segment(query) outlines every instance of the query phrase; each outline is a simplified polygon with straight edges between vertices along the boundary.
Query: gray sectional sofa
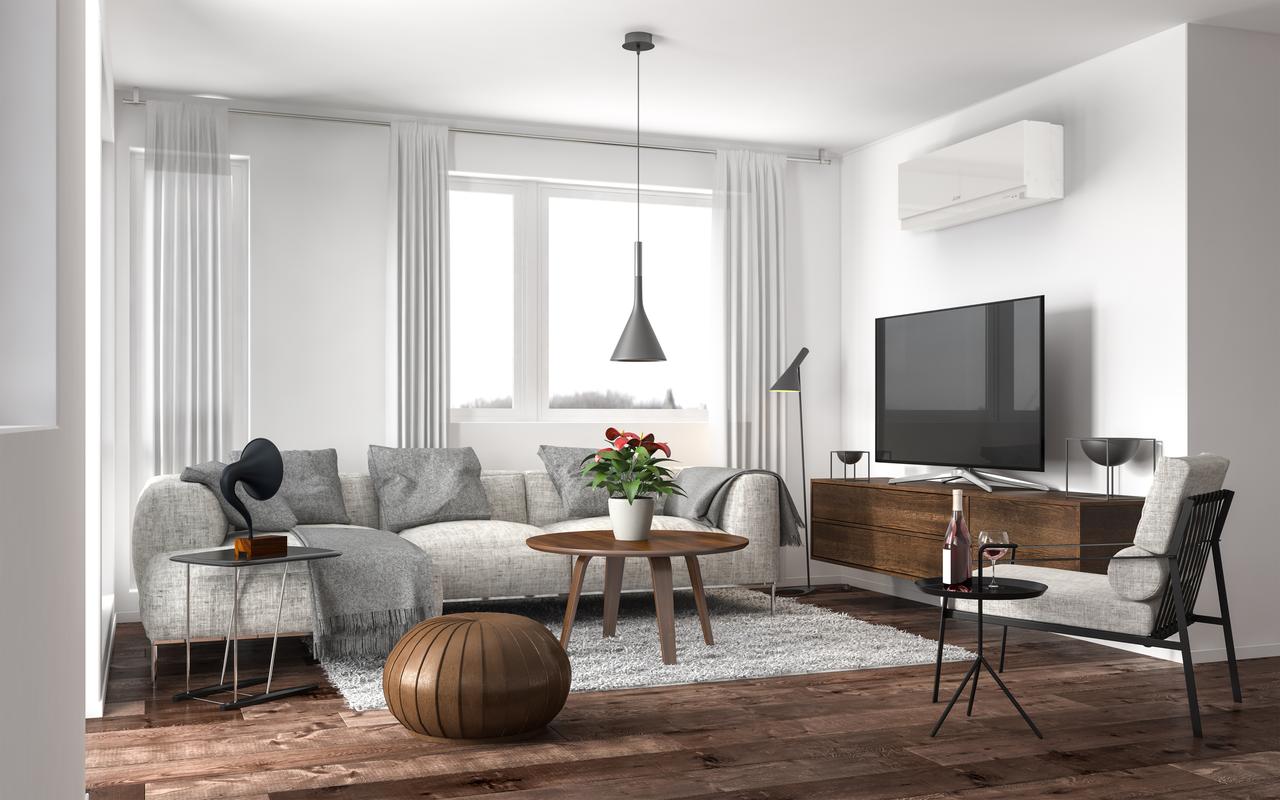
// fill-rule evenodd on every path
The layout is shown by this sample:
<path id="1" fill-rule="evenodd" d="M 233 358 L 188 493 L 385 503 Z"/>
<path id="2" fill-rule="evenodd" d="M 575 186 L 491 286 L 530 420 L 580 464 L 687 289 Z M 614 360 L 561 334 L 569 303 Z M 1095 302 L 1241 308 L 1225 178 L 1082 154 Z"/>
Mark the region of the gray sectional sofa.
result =
<path id="1" fill-rule="evenodd" d="M 571 557 L 539 553 L 524 545 L 528 537 L 546 532 L 610 528 L 608 517 L 566 519 L 557 490 L 546 472 L 485 471 L 480 477 L 492 507 L 492 519 L 437 523 L 404 530 L 400 535 L 431 555 L 437 614 L 442 602 L 562 594 L 568 590 Z M 150 480 L 136 506 L 132 537 L 132 562 L 139 590 L 141 619 L 152 646 L 153 666 L 158 644 L 182 641 L 185 629 L 185 566 L 169 559 L 175 552 L 232 545 L 230 528 L 211 490 L 168 474 Z M 702 558 L 701 569 L 706 586 L 772 586 L 777 580 L 779 521 L 778 481 L 769 475 L 748 474 L 732 483 L 721 524 L 724 531 L 748 538 L 752 543 L 741 551 Z M 191 567 L 191 630 L 193 639 L 221 638 L 227 635 L 232 588 L 230 569 Z M 242 636 L 270 635 L 275 626 L 282 568 L 273 564 L 242 571 L 239 628 Z M 378 498 L 368 474 L 342 474 L 342 495 L 353 529 L 375 529 L 380 525 Z M 306 634 L 312 629 L 311 591 L 305 567 L 292 566 L 280 626 L 281 633 Z M 654 529 L 715 530 L 692 520 L 658 514 L 654 520 Z M 623 590 L 649 590 L 647 570 L 633 568 L 626 570 Z M 591 565 L 584 591 L 602 591 L 603 563 L 598 558 Z M 689 587 L 683 563 L 675 563 L 672 572 L 676 587 Z"/>

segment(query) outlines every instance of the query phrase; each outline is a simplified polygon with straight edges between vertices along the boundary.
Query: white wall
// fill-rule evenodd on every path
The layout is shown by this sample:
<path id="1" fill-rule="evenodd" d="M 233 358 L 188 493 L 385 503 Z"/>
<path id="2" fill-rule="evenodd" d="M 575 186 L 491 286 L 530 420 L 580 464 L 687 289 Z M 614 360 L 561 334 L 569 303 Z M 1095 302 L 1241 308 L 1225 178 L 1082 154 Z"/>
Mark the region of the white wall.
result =
<path id="1" fill-rule="evenodd" d="M 1276 306 L 1280 298 L 1280 88 L 1280 36 L 1192 25 L 1189 40 L 1189 279 L 1188 283 L 1189 349 L 1189 452 L 1212 451 L 1232 458 L 1227 487 L 1237 492 L 1224 535 L 1224 559 L 1237 647 L 1241 656 L 1280 655 L 1280 620 L 1274 612 L 1275 569 L 1280 563 L 1280 539 L 1275 533 L 1273 490 L 1275 457 L 1280 450 L 1280 427 L 1275 418 L 1280 388 L 1280 324 Z M 1194 640 L 1197 649 L 1220 647 L 1218 630 L 1201 625 Z M 1207 580 L 1201 594 L 1201 611 L 1213 614 L 1217 604 L 1214 584 Z"/>
<path id="2" fill-rule="evenodd" d="M 843 361 L 844 431 L 848 446 L 874 451 L 874 318 L 886 315 L 1036 294 L 1046 295 L 1046 472 L 1023 475 L 1061 487 L 1064 437 L 1094 435 L 1159 437 L 1168 455 L 1187 453 L 1186 187 L 1186 29 L 1178 27 L 846 154 L 843 169 Z M 924 153 L 1024 118 L 1064 125 L 1066 197 L 1061 201 L 932 233 L 901 232 L 897 218 L 897 164 Z M 925 469 L 875 465 L 872 474 L 893 475 Z M 1142 494 L 1147 486 L 1135 477 L 1120 490 Z M 858 581 L 886 587 L 886 578 L 859 573 Z"/>
<path id="3" fill-rule="evenodd" d="M 56 58 L 53 37 L 56 8 L 53 4 L 7 3 L 0 5 L 0 26 L 6 34 L 0 52 L 0 105 L 9 110 L 0 131 L 0 249 L 0 357 L 5 379 L 0 382 L 0 433 L 6 428 L 47 426 L 54 424 L 56 405 L 56 283 L 50 266 L 56 254 L 56 185 L 50 177 L 56 171 Z"/>
<path id="4" fill-rule="evenodd" d="M 800 489 L 809 490 L 806 478 L 827 477 L 829 451 L 854 447 L 842 438 L 841 335 L 841 201 L 840 194 L 841 172 L 838 166 L 790 163 L 787 172 L 787 202 L 786 255 L 789 274 L 787 288 L 787 343 L 788 359 L 804 345 L 811 350 L 802 367 L 806 472 L 801 475 L 798 402 L 791 394 L 776 394 L 773 401 L 790 404 L 787 441 L 789 452 L 785 474 L 797 505 L 803 509 Z M 805 582 L 804 552 L 796 547 L 781 550 L 781 576 L 783 584 L 797 584 Z M 816 562 L 811 565 L 814 580 L 828 571 L 826 565 Z"/>
<path id="5" fill-rule="evenodd" d="M 53 91 L 48 79 L 56 73 L 57 127 L 41 116 L 39 136 L 56 142 L 57 164 L 43 164 L 29 172 L 5 172 L 6 188 L 36 198 L 48 197 L 51 186 L 57 188 L 56 252 L 44 241 L 17 237 L 17 250 L 5 250 L 0 268 L 7 271 L 26 260 L 57 276 L 56 331 L 57 415 L 51 430 L 0 434 L 0 515 L 4 548 L 0 555 L 0 627 L 12 649 L 0 662 L 0 685 L 6 687 L 4 714 L 0 726 L 0 770 L 4 797 L 67 798 L 84 796 L 85 579 L 86 497 L 85 390 L 85 271 L 87 234 L 97 219 L 86 220 L 86 170 L 99 168 L 88 160 L 86 137 L 86 77 L 97 65 L 85 65 L 86 15 L 82 0 L 9 0 L 0 7 L 0 51 L 17 61 L 16 76 Z M 96 101 L 99 86 L 94 81 L 90 97 Z"/>

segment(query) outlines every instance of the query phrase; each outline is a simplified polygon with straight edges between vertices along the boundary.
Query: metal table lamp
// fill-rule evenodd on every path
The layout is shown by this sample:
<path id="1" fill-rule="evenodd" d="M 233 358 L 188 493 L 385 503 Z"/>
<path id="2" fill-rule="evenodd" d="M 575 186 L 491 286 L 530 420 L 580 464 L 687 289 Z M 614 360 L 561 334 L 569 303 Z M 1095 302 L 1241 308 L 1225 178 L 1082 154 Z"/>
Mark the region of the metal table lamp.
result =
<path id="1" fill-rule="evenodd" d="M 809 529 L 807 471 L 805 460 L 803 416 L 803 405 L 801 385 L 801 364 L 809 353 L 808 347 L 802 347 L 794 359 L 782 374 L 770 387 L 770 392 L 779 392 L 796 393 L 799 405 L 801 465 L 802 469 L 802 496 L 805 555 L 806 583 L 805 588 L 789 587 L 779 591 L 780 595 L 794 597 L 808 595 L 814 591 L 811 579 L 810 550 L 810 534 Z"/>
<path id="2" fill-rule="evenodd" d="M 249 536 L 236 538 L 234 547 L 237 559 L 271 558 L 287 556 L 287 537 L 283 535 L 255 536 L 252 518 L 247 508 L 236 492 L 236 484 L 243 484 L 248 495 L 255 500 L 263 501 L 273 498 L 278 491 L 283 481 L 283 461 L 279 450 L 269 439 L 258 438 L 251 441 L 244 447 L 238 460 L 230 464 L 223 470 L 220 481 L 220 488 L 225 499 L 244 518 Z"/>

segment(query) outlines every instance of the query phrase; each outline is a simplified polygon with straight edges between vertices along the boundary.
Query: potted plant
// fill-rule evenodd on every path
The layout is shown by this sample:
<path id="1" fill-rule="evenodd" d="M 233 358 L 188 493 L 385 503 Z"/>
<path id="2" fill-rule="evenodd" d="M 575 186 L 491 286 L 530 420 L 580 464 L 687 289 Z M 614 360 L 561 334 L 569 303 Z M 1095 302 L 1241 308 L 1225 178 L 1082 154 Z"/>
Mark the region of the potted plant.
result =
<path id="1" fill-rule="evenodd" d="M 686 494 L 675 482 L 672 472 L 665 464 L 671 462 L 669 445 L 656 441 L 653 434 L 639 435 L 609 427 L 604 434 L 611 445 L 584 459 L 581 471 L 583 476 L 589 479 L 592 488 L 603 488 L 609 492 L 609 511 L 615 538 L 628 541 L 645 541 L 651 528 L 656 495 Z"/>

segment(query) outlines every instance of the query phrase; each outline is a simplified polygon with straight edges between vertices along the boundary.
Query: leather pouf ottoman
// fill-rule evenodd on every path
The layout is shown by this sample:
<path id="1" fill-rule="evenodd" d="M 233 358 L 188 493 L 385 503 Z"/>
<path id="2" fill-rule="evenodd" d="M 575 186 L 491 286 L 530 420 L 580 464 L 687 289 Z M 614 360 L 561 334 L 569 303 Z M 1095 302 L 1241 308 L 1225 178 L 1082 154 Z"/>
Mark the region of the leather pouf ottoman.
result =
<path id="1" fill-rule="evenodd" d="M 498 613 L 455 613 L 429 619 L 412 628 L 393 648 L 384 666 L 383 687 L 389 711 L 407 728 L 432 738 L 456 742 L 491 741 L 527 737 L 542 731 L 564 706 L 570 687 L 570 662 L 556 639 L 543 625 L 521 616 Z"/>

